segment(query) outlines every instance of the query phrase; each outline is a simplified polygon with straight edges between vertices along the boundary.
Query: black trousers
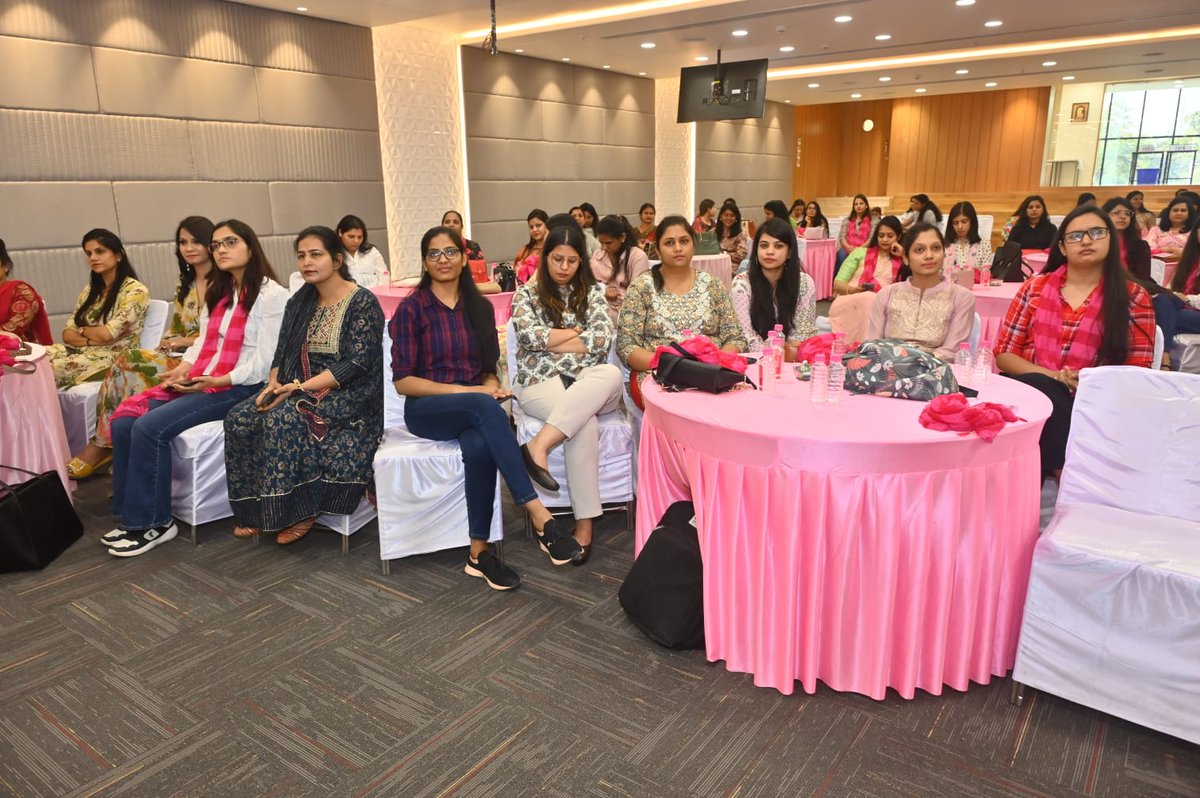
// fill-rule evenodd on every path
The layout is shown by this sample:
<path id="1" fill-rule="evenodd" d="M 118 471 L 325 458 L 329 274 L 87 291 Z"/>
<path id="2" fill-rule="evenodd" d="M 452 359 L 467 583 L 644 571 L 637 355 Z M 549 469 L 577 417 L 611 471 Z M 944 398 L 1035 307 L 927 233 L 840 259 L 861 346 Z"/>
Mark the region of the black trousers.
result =
<path id="1" fill-rule="evenodd" d="M 1040 391 L 1050 399 L 1053 409 L 1043 428 L 1039 442 L 1040 446 L 1042 473 L 1043 477 L 1063 468 L 1065 460 L 1065 451 L 1069 435 L 1071 416 L 1075 396 L 1064 383 L 1047 375 L 1036 373 L 1028 373 L 1020 375 L 1004 374 L 1012 379 L 1022 382 Z"/>

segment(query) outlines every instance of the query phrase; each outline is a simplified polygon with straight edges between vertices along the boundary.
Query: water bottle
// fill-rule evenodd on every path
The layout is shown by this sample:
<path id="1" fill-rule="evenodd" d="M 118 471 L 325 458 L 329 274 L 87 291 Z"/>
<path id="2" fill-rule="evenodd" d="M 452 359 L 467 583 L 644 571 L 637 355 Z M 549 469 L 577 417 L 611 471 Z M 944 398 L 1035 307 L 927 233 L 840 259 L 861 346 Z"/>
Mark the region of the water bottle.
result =
<path id="1" fill-rule="evenodd" d="M 981 341 L 974 358 L 973 369 L 973 375 L 974 387 L 978 388 L 989 381 L 993 370 L 994 358 L 989 341 Z"/>
<path id="2" fill-rule="evenodd" d="M 773 330 L 777 342 L 781 343 L 784 339 L 784 332 L 782 324 L 775 324 Z"/>
<path id="3" fill-rule="evenodd" d="M 831 365 L 835 363 L 841 363 L 842 359 L 846 352 L 846 346 L 843 332 L 835 332 L 831 346 L 830 361 Z"/>
<path id="4" fill-rule="evenodd" d="M 760 387 L 764 394 L 769 395 L 776 395 L 778 386 L 778 377 L 776 367 L 776 363 L 777 357 L 775 349 L 770 346 L 766 346 L 762 351 L 762 355 L 760 359 L 761 369 Z"/>
<path id="5" fill-rule="evenodd" d="M 969 342 L 963 341 L 959 346 L 952 368 L 952 372 L 956 380 L 960 385 L 964 385 L 972 378 L 973 362 Z"/>
<path id="6" fill-rule="evenodd" d="M 840 358 L 832 361 L 828 368 L 828 379 L 827 400 L 830 402 L 838 402 L 843 395 L 846 370 Z"/>
<path id="7" fill-rule="evenodd" d="M 829 369 L 825 357 L 820 355 L 812 366 L 810 384 L 811 388 L 810 395 L 810 401 L 816 403 L 827 402 L 829 386 Z"/>

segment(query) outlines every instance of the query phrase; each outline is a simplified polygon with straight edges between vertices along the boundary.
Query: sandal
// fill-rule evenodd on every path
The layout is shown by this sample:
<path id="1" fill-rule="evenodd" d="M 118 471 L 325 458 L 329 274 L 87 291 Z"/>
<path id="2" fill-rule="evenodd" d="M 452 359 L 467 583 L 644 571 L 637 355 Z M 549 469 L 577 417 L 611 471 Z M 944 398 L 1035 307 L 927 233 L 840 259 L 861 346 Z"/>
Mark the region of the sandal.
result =
<path id="1" fill-rule="evenodd" d="M 99 472 L 108 470 L 111 466 L 113 461 L 113 455 L 110 453 L 94 464 L 90 464 L 78 457 L 73 457 L 67 464 L 67 470 L 68 474 L 72 479 L 79 480 L 86 479 L 95 475 Z"/>
<path id="2" fill-rule="evenodd" d="M 276 542 L 280 545 L 288 545 L 297 541 L 304 537 L 315 524 L 316 518 L 314 517 L 296 523 L 280 531 L 276 537 Z"/>
<path id="3" fill-rule="evenodd" d="M 261 530 L 256 528 L 240 526 L 235 526 L 233 532 L 234 538 L 249 538 L 260 534 Z"/>

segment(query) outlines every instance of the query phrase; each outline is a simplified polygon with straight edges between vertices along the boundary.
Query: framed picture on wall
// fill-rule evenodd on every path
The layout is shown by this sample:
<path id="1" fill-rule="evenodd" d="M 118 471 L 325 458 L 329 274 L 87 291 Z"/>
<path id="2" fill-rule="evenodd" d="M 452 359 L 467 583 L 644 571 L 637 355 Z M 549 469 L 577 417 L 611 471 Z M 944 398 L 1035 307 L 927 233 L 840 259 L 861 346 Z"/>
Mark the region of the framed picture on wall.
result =
<path id="1" fill-rule="evenodd" d="M 1073 103 L 1071 109 L 1071 123 L 1081 122 L 1086 123 L 1089 117 L 1089 103 Z"/>

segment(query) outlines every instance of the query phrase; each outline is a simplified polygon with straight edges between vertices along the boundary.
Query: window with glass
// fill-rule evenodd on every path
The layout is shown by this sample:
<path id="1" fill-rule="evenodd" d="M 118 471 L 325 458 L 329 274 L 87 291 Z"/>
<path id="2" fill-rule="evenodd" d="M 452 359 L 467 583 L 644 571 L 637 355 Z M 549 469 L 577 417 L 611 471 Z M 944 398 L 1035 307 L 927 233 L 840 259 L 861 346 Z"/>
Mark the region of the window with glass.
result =
<path id="1" fill-rule="evenodd" d="M 1179 81 L 1153 84 L 1114 84 L 1106 87 L 1095 166 L 1095 185 L 1193 185 L 1200 181 L 1200 160 L 1196 157 L 1200 146 L 1200 86 L 1188 86 Z"/>

